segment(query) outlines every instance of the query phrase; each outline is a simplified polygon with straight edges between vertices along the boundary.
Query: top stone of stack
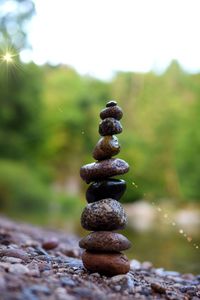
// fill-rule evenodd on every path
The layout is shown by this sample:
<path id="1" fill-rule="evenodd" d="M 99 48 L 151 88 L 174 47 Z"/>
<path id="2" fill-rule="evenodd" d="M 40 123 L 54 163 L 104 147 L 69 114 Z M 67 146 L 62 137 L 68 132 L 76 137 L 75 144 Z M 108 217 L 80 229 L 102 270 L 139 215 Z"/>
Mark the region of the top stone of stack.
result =
<path id="1" fill-rule="evenodd" d="M 118 103 L 114 100 L 110 100 L 112 101 L 107 102 L 106 107 L 110 107 L 118 105 L 116 104 Z"/>

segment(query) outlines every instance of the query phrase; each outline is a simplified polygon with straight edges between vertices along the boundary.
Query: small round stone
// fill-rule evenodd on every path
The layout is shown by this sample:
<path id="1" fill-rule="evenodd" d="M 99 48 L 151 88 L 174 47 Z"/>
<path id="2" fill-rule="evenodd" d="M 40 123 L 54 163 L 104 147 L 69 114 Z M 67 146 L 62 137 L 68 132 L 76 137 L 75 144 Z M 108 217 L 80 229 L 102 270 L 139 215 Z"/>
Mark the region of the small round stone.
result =
<path id="1" fill-rule="evenodd" d="M 107 198 L 112 198 L 116 200 L 120 200 L 126 189 L 126 183 L 124 180 L 120 179 L 108 179 L 106 180 L 98 181 L 91 184 L 87 190 L 86 193 L 86 198 L 88 202 L 89 203 L 90 203 L 103 199 Z"/>
<path id="2" fill-rule="evenodd" d="M 55 238 L 51 238 L 46 240 L 42 243 L 42 247 L 46 250 L 50 250 L 53 249 L 57 247 L 59 243 L 57 239 Z"/>
<path id="3" fill-rule="evenodd" d="M 99 125 L 99 134 L 102 136 L 118 134 L 122 132 L 122 127 L 121 123 L 117 120 L 113 118 L 107 118 L 103 120 L 102 121 Z"/>
<path id="4" fill-rule="evenodd" d="M 120 253 L 95 253 L 87 251 L 84 251 L 82 255 L 82 259 L 84 267 L 88 270 L 92 272 L 97 272 L 103 275 L 111 276 L 128 273 L 130 269 L 130 265 L 128 259 L 124 254 Z"/>
<path id="5" fill-rule="evenodd" d="M 108 102 L 107 101 L 106 107 L 110 107 L 118 105 L 117 104 L 117 102 L 113 100 L 112 100 Z"/>
<path id="6" fill-rule="evenodd" d="M 122 118 L 123 114 L 122 109 L 120 107 L 116 105 L 117 106 L 106 107 L 108 108 L 103 109 L 100 113 L 100 117 L 102 120 L 106 118 L 111 118 L 109 117 L 119 120 Z"/>
<path id="7" fill-rule="evenodd" d="M 129 168 L 129 167 L 128 163 L 121 159 L 116 158 L 112 158 L 110 159 L 104 160 L 97 162 L 92 163 L 82 166 L 80 170 L 80 175 L 82 179 L 88 183 L 95 181 L 101 180 L 106 178 L 123 174 L 128 172 Z"/>
<path id="8" fill-rule="evenodd" d="M 83 211 L 81 217 L 81 224 L 84 229 L 93 231 L 112 230 L 122 229 L 126 226 L 127 222 L 127 217 L 123 208 L 119 202 L 113 199 L 109 198 L 107 199 L 99 200 L 99 201 L 92 203 L 88 204 Z"/>
<path id="9" fill-rule="evenodd" d="M 130 242 L 126 237 L 121 234 L 115 232 L 103 231 L 99 231 L 97 232 L 93 232 L 91 233 L 87 236 L 80 240 L 79 245 L 80 247 L 85 249 L 87 250 L 101 252 L 119 252 L 130 248 L 131 247 L 131 243 Z"/>
<path id="10" fill-rule="evenodd" d="M 96 145 L 93 151 L 93 155 L 94 159 L 98 160 L 102 160 L 107 158 L 111 158 L 112 156 L 117 155 L 120 151 L 120 146 L 118 142 L 118 140 L 116 136 L 105 136 L 101 138 Z"/>

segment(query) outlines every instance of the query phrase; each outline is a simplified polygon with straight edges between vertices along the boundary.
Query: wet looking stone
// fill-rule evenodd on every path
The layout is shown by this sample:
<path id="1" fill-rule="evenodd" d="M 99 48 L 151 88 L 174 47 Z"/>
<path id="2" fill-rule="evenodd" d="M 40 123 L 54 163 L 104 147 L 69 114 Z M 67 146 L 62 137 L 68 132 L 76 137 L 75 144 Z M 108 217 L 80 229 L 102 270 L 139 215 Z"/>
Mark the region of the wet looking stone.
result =
<path id="1" fill-rule="evenodd" d="M 106 180 L 105 180 L 94 182 L 90 185 L 86 192 L 86 198 L 88 202 L 89 203 L 90 203 L 103 199 L 107 198 L 106 197 L 115 199 L 116 200 L 120 200 L 126 189 L 126 183 L 124 180 L 120 179 L 108 179 Z"/>
<path id="2" fill-rule="evenodd" d="M 118 140 L 116 136 L 105 136 L 101 138 L 96 145 L 93 151 L 93 155 L 94 159 L 99 160 L 110 158 L 120 152 L 120 146 L 118 142 Z"/>

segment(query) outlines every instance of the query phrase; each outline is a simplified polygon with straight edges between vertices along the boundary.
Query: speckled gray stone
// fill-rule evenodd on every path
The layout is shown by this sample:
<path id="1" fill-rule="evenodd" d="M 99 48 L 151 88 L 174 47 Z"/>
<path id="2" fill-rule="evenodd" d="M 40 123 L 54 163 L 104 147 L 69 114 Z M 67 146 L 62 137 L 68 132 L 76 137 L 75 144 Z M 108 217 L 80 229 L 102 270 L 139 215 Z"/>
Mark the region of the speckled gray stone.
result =
<path id="1" fill-rule="evenodd" d="M 88 204 L 83 211 L 82 215 L 81 216 L 81 224 L 84 229 L 93 231 L 112 230 L 122 229 L 126 226 L 127 222 L 127 217 L 123 208 L 119 202 L 113 199 L 109 198 L 107 199 L 99 200 L 99 201 L 92 203 Z"/>
<path id="2" fill-rule="evenodd" d="M 119 252 L 130 248 L 131 247 L 131 243 L 130 242 L 126 237 L 121 234 L 115 232 L 105 231 L 99 231 L 97 232 L 93 232 L 91 233 L 87 236 L 80 240 L 79 245 L 82 248 L 87 249 L 85 250 L 104 252 Z"/>
<path id="3" fill-rule="evenodd" d="M 110 158 L 115 155 L 117 155 L 120 151 L 120 146 L 118 142 L 118 140 L 116 136 L 105 136 L 101 138 L 96 145 L 93 151 L 93 155 L 94 159 L 99 160 Z"/>
<path id="4" fill-rule="evenodd" d="M 121 122 L 113 118 L 105 118 L 99 125 L 99 134 L 102 136 L 118 134 L 122 132 L 122 127 Z"/>
<path id="5" fill-rule="evenodd" d="M 122 110 L 119 106 L 115 105 L 117 106 L 113 106 L 107 107 L 100 112 L 100 117 L 103 121 L 106 118 L 113 118 L 119 120 L 122 118 L 123 114 Z"/>
<path id="6" fill-rule="evenodd" d="M 80 175 L 82 179 L 88 183 L 93 182 L 91 181 L 101 180 L 106 178 L 123 174 L 128 172 L 129 171 L 129 167 L 128 163 L 121 159 L 116 158 L 112 158 L 110 159 L 104 160 L 97 162 L 92 163 L 82 166 L 80 170 Z"/>

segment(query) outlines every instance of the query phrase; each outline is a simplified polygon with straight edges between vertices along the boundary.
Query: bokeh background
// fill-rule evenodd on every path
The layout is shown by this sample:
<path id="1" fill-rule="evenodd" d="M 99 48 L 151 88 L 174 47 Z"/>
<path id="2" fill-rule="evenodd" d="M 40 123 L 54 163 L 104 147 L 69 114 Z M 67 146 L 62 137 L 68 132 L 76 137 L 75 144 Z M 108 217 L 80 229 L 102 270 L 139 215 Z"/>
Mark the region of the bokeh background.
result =
<path id="1" fill-rule="evenodd" d="M 133 243 L 132 249 L 127 252 L 128 258 L 154 262 L 155 266 L 188 273 L 200 273 L 200 235 L 200 64 L 194 52 L 200 48 L 198 38 L 199 26 L 193 1 L 158 1 L 169 8 L 163 24 L 161 12 L 167 11 L 156 1 L 143 1 L 137 15 L 137 6 L 140 1 L 132 1 L 132 12 L 129 8 L 130 1 L 119 1 L 108 4 L 104 1 L 77 1 L 70 12 L 70 1 L 0 0 L 0 186 L 0 213 L 11 218 L 82 235 L 87 234 L 80 226 L 80 214 L 86 203 L 84 195 L 87 187 L 80 179 L 79 170 L 81 165 L 92 162 L 92 150 L 99 138 L 98 133 L 99 113 L 108 100 L 115 99 L 125 112 L 122 121 L 124 131 L 119 137 L 122 149 L 119 156 L 130 163 L 130 171 L 125 177 L 128 187 L 122 201 L 129 218 L 129 224 L 124 233 Z M 187 48 L 180 47 L 180 59 L 173 54 L 173 49 L 183 40 Z M 142 65 L 149 53 L 156 54 L 153 63 Z M 157 37 L 151 40 L 148 29 L 152 22 L 154 31 L 158 30 Z M 131 15 L 141 21 L 132 29 Z M 95 19 L 106 22 L 106 26 L 96 26 Z M 168 45 L 163 55 L 162 41 L 167 41 Z M 123 18 L 118 19 L 116 8 L 122 12 Z M 129 20 L 125 28 L 120 29 L 125 19 Z M 81 30 L 85 17 L 86 31 Z M 158 16 L 158 20 L 151 16 L 152 11 Z M 112 45 L 120 50 L 115 54 Z M 194 26 L 188 29 L 191 19 Z M 68 22 L 69 28 L 65 23 L 65 15 Z M 186 9 L 189 2 L 191 11 Z M 184 16 L 182 7 L 187 11 Z M 181 63 L 181 57 L 187 58 Z M 134 40 L 134 32 L 138 36 Z M 100 44 L 95 45 L 100 38 Z"/>

